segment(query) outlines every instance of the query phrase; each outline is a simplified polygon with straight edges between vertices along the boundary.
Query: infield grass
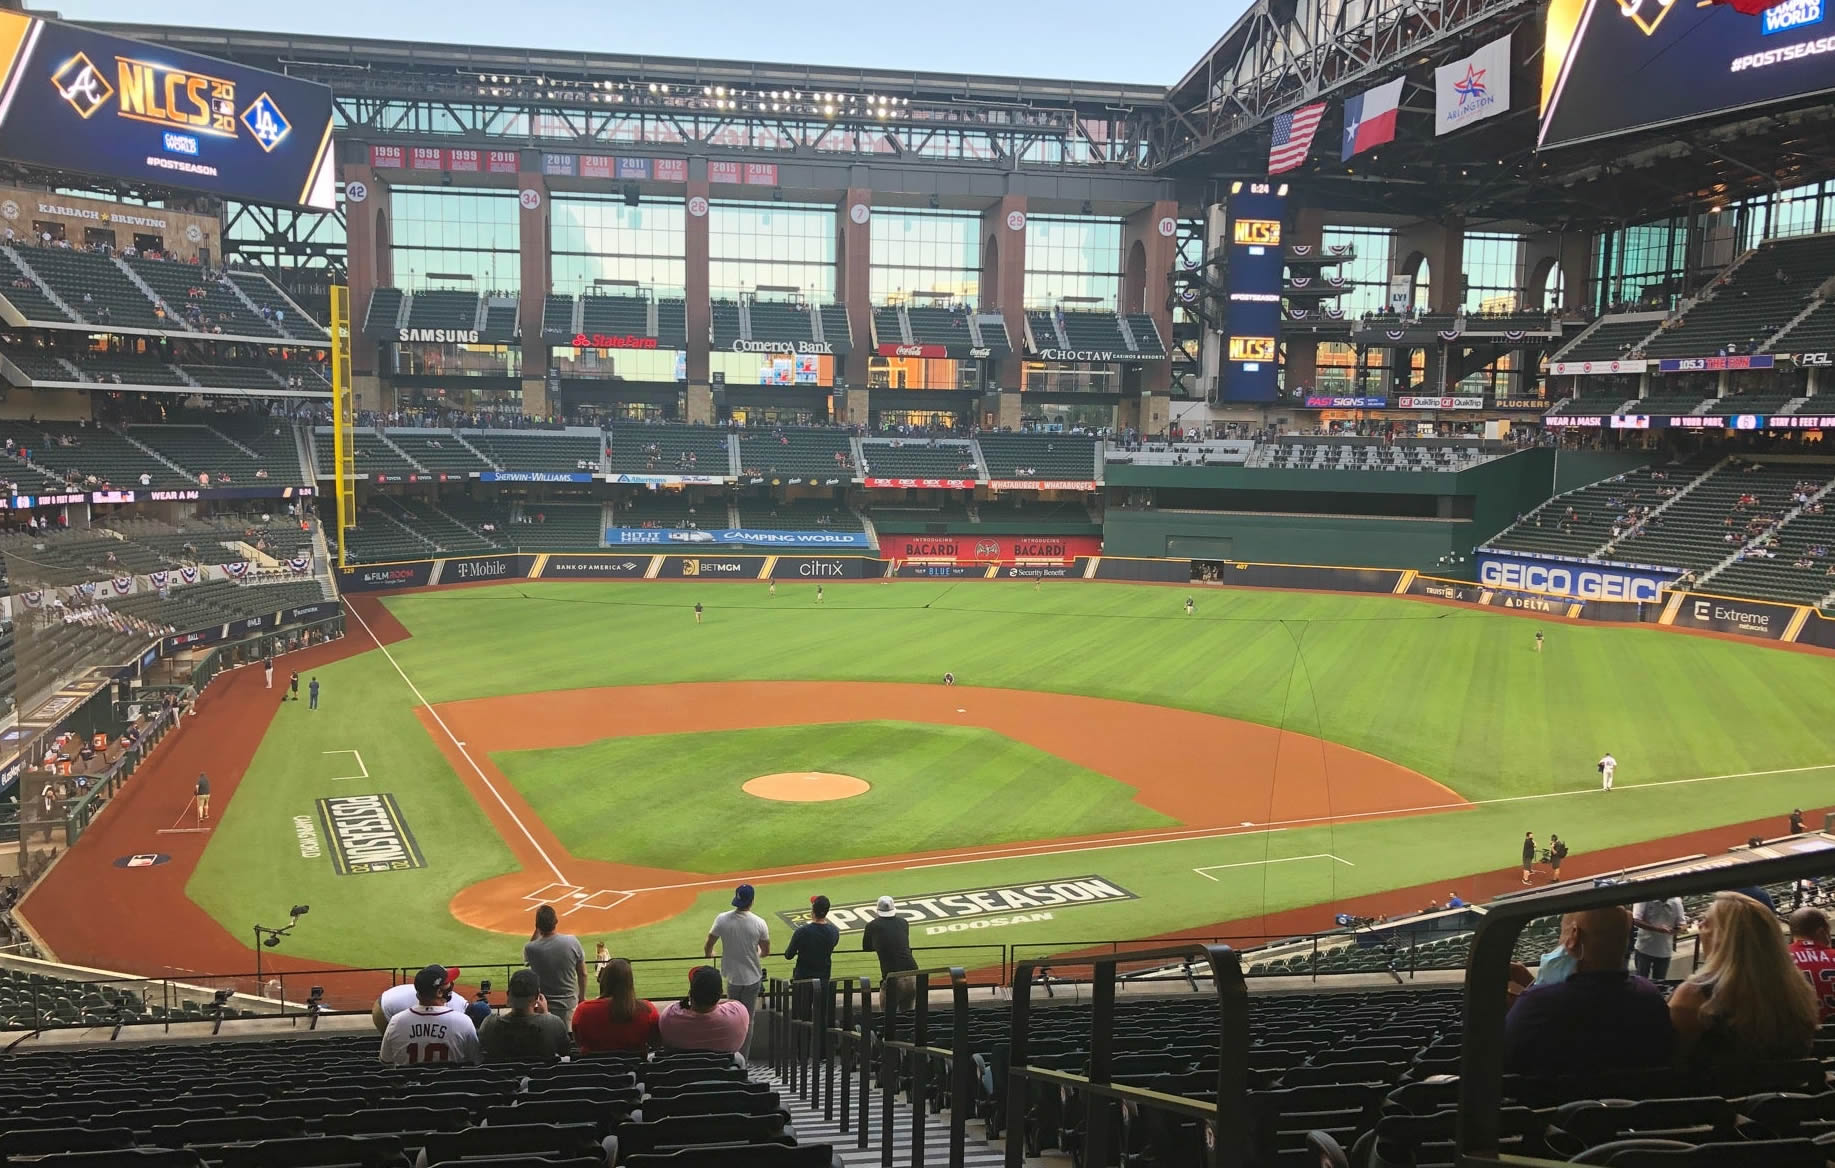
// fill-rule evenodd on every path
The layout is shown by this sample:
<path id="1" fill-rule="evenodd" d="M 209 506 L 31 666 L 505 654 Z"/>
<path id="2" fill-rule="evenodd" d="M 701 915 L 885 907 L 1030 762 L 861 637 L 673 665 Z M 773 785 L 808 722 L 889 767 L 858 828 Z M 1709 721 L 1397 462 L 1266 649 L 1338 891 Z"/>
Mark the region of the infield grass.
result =
<path id="1" fill-rule="evenodd" d="M 1576 854 L 1784 813 L 1835 803 L 1835 659 L 1651 629 L 1549 622 L 1386 597 L 1199 591 L 1197 616 L 1183 615 L 1184 590 L 1082 582 L 1052 585 L 914 582 L 829 587 L 821 608 L 801 585 L 768 597 L 764 584 L 538 583 L 403 596 L 385 601 L 414 635 L 390 651 L 430 701 L 591 686 L 772 679 L 934 682 L 948 669 L 964 684 L 1085 694 L 1189 708 L 1313 733 L 1412 767 L 1482 803 L 1471 811 L 860 875 L 848 871 L 759 884 L 766 914 L 823 892 L 840 903 L 1094 874 L 1128 888 L 1139 900 L 1066 908 L 1048 920 L 918 935 L 914 943 L 1071 942 L 1156 934 L 1508 867 L 1525 828 L 1567 837 Z M 298 901 L 314 908 L 286 951 L 335 962 L 390 965 L 515 955 L 519 942 L 459 925 L 446 906 L 462 887 L 511 869 L 515 862 L 412 711 L 414 698 L 383 655 L 373 651 L 319 670 L 324 709 L 283 706 L 190 882 L 189 894 L 235 934 Z M 671 812 L 670 758 L 622 756 L 653 792 L 627 830 L 601 812 L 593 788 L 566 789 L 570 759 L 519 774 L 552 828 L 580 850 L 640 848 L 644 861 L 693 872 L 729 868 L 731 821 Z M 429 861 L 421 871 L 345 877 L 297 851 L 292 822 L 324 795 L 393 792 Z M 862 855 L 986 841 L 1003 827 L 979 813 L 952 817 L 974 836 L 943 840 L 952 816 L 902 800 L 884 847 L 845 838 L 881 826 L 857 798 L 830 805 L 842 818 L 813 833 L 829 855 Z M 707 922 L 731 892 L 710 888 L 689 914 L 613 939 L 615 949 L 638 957 L 699 954 Z M 810 844 L 798 807 L 780 822 L 748 807 L 747 847 L 787 856 Z M 790 748 L 767 765 L 720 763 L 715 772 L 739 780 L 769 770 L 834 769 L 857 774 L 866 761 L 826 763 Z M 1601 797 L 1592 762 L 1608 749 L 1620 760 L 1617 791 Z M 361 750 L 373 782 L 334 781 L 347 749 Z M 822 726 L 805 750 L 817 754 L 837 728 Z M 696 599 L 708 607 L 705 625 L 692 623 Z"/>
<path id="2" fill-rule="evenodd" d="M 693 871 L 722 872 L 1174 825 L 1176 821 L 1134 802 L 1132 787 L 1001 735 L 977 728 L 872 721 L 610 739 L 580 747 L 496 753 L 491 758 L 576 856 L 644 866 L 681 868 L 686 860 L 681 838 L 685 821 L 697 823 Z M 764 774 L 818 770 L 861 778 L 872 788 L 857 796 L 825 802 L 770 802 L 742 791 L 744 782 Z"/>

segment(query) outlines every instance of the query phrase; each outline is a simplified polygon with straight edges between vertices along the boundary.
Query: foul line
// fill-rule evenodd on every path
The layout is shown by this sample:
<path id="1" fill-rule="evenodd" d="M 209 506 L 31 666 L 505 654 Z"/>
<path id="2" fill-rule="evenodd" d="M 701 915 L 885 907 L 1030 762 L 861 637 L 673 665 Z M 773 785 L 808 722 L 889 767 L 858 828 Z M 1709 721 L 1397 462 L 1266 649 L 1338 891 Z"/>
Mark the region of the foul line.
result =
<path id="1" fill-rule="evenodd" d="M 1049 842 L 970 851 L 917 864 L 903 865 L 905 872 L 1008 859 L 1022 859 L 1168 843 L 1261 834 L 1329 822 L 1357 821 L 1567 797 L 1604 794 L 1594 787 L 1581 789 L 1445 803 L 1334 816 L 1303 817 L 1247 827 L 1175 829 L 1143 835 L 1099 837 L 1082 844 L 1049 849 Z M 1614 788 L 1619 792 L 1740 779 L 1835 770 L 1835 763 L 1629 784 Z M 755 873 L 748 876 L 753 883 L 795 879 L 866 870 L 885 871 L 893 867 L 884 860 Z M 732 882 L 728 877 L 638 888 L 629 891 L 640 893 L 721 887 Z"/>
<path id="2" fill-rule="evenodd" d="M 368 780 L 370 776 L 359 752 L 354 749 L 325 750 L 321 753 L 325 756 L 348 753 L 355 757 L 360 774 L 353 776 L 335 776 L 329 781 L 352 781 L 360 779 Z"/>
<path id="3" fill-rule="evenodd" d="M 502 795 L 438 713 L 436 708 L 426 699 L 373 630 L 356 605 L 349 605 L 348 609 L 410 690 L 485 786 L 552 873 L 558 883 L 571 884 Z"/>
<path id="4" fill-rule="evenodd" d="M 1329 853 L 1321 853 L 1267 860 L 1261 860 L 1204 866 L 1191 869 L 1197 874 L 1217 883 L 1217 878 L 1209 875 L 1210 871 L 1268 865 L 1306 860 L 1328 859 L 1347 866 L 1356 866 L 1353 862 Z"/>

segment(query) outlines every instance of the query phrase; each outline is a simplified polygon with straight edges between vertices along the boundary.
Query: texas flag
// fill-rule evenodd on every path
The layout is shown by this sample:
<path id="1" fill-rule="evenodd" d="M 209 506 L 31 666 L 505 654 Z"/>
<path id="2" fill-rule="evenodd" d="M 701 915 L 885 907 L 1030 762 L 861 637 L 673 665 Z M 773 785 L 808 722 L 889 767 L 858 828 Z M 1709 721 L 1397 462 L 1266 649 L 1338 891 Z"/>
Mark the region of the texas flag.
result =
<path id="1" fill-rule="evenodd" d="M 1395 140 L 1397 115 L 1404 79 L 1398 78 L 1390 82 L 1346 99 L 1344 107 L 1341 161 L 1347 160 L 1356 154 Z"/>

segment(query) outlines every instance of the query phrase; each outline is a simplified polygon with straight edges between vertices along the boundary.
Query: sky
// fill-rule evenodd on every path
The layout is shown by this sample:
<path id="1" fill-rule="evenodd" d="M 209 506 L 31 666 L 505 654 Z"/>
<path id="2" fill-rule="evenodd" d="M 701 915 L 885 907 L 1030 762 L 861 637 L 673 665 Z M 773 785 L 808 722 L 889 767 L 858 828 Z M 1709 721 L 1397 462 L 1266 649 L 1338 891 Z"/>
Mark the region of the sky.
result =
<path id="1" fill-rule="evenodd" d="M 184 26 L 529 48 L 867 67 L 1172 85 L 1247 7 L 1247 0 L 1224 0 L 1201 17 L 1188 8 L 1139 10 L 1110 0 L 1062 0 L 1046 5 L 1016 2 L 941 7 L 934 2 L 841 5 L 803 0 L 396 0 L 321 0 L 301 5 L 251 5 L 245 0 L 190 0 L 182 6 L 149 7 L 144 0 L 52 0 L 28 6 L 69 19 L 144 22 L 155 15 L 182 12 Z"/>

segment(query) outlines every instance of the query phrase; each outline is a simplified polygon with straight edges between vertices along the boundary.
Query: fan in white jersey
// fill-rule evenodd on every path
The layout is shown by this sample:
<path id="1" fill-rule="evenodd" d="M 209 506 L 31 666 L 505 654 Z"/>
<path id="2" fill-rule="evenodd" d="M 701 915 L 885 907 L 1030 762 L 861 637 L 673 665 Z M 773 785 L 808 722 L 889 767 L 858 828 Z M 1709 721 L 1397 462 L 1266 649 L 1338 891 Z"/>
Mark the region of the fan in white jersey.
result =
<path id="1" fill-rule="evenodd" d="M 1614 775 L 1617 764 L 1615 758 L 1608 752 L 1598 761 L 1597 768 L 1602 777 L 1602 790 L 1609 791 L 1613 788 Z"/>
<path id="2" fill-rule="evenodd" d="M 474 1025 L 463 1009 L 453 1006 L 446 1000 L 450 992 L 446 967 L 431 964 L 415 975 L 414 983 L 418 1003 L 391 1018 L 381 1040 L 379 1061 L 396 1065 L 413 1065 L 425 1063 L 476 1063 L 479 1058 L 479 1039 Z"/>
<path id="3" fill-rule="evenodd" d="M 412 981 L 393 986 L 383 992 L 374 1004 L 372 1011 L 372 1021 L 379 1033 L 386 1030 L 388 1022 L 396 1015 L 418 1003 L 418 992 Z M 446 967 L 444 971 L 445 980 L 448 987 L 454 985 L 463 973 L 459 967 Z M 452 993 L 449 988 L 445 1001 L 452 1001 Z M 457 1004 L 462 1010 L 465 1004 L 460 1000 Z"/>

